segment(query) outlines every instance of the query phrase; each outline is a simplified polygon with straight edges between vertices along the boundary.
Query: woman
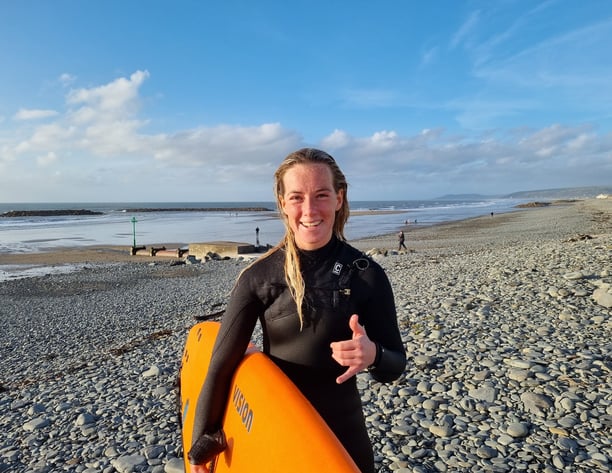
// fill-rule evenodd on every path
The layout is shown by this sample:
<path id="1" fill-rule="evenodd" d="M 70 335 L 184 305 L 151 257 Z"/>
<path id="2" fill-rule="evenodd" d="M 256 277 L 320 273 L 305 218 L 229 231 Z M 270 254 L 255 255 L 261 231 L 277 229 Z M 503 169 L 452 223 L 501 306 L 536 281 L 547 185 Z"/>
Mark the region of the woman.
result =
<path id="1" fill-rule="evenodd" d="M 298 387 L 332 429 L 362 472 L 374 472 L 373 456 L 354 375 L 367 368 L 378 381 L 389 382 L 400 376 L 405 367 L 406 358 L 397 323 L 392 289 L 382 268 L 345 242 L 344 227 L 349 215 L 346 180 L 333 158 L 323 151 L 307 148 L 288 155 L 275 173 L 275 191 L 278 207 L 286 229 L 285 237 L 278 245 L 242 272 L 232 292 L 214 348 L 207 378 L 197 403 L 193 435 L 194 441 L 189 453 L 192 473 L 209 472 L 205 465 L 225 447 L 221 424 L 233 372 L 242 358 L 256 323 L 260 319 L 263 330 L 263 350 Z"/>

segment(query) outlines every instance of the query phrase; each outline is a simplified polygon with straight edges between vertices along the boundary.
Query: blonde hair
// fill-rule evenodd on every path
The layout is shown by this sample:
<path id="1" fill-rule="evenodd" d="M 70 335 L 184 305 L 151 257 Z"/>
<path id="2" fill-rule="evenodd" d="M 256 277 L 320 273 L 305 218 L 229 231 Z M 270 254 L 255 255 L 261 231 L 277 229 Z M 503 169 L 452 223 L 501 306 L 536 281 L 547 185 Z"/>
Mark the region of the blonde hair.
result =
<path id="1" fill-rule="evenodd" d="M 333 157 L 321 150 L 310 148 L 303 148 L 288 155 L 283 161 L 274 174 L 274 190 L 278 209 L 285 227 L 285 235 L 281 241 L 271 252 L 284 248 L 285 252 L 284 272 L 288 287 L 296 304 L 301 330 L 304 324 L 303 315 L 303 305 L 305 290 L 305 283 L 302 276 L 297 244 L 293 232 L 290 227 L 287 217 L 283 211 L 282 200 L 285 192 L 283 179 L 286 172 L 295 165 L 302 164 L 326 164 L 332 173 L 333 186 L 336 193 L 342 193 L 343 197 L 341 207 L 336 212 L 333 228 L 334 235 L 342 241 L 346 240 L 344 233 L 344 228 L 349 216 L 349 207 L 347 197 L 347 191 L 348 185 L 345 177 Z"/>

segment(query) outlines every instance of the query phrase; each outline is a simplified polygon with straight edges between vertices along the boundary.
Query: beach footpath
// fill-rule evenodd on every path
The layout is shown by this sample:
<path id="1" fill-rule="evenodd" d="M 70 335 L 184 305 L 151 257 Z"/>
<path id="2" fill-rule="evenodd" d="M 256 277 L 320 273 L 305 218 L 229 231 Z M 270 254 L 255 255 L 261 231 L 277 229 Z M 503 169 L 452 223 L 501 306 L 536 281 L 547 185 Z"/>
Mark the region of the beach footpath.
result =
<path id="1" fill-rule="evenodd" d="M 375 382 L 365 372 L 357 377 L 379 472 L 608 472 L 612 467 L 612 200 L 594 199 L 553 205 L 427 227 L 404 229 L 408 251 L 398 252 L 395 234 L 351 242 L 374 257 L 385 269 L 394 288 L 400 328 L 409 355 L 406 371 L 397 382 L 386 385 Z M 187 332 L 197 317 L 220 318 L 235 279 L 250 260 L 241 258 L 182 265 L 168 260 L 139 259 L 109 248 L 79 249 L 78 269 L 71 272 L 0 282 L 0 472 L 183 472 L 183 466 L 175 382 Z M 53 263 L 78 261 L 68 252 L 53 252 Z"/>

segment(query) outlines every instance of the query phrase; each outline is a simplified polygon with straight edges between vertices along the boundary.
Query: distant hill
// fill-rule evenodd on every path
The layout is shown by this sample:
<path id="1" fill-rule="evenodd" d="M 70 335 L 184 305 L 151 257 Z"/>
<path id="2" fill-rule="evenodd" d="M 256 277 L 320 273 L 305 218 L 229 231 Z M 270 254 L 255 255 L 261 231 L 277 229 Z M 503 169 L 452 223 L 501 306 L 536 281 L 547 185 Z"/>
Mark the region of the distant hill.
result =
<path id="1" fill-rule="evenodd" d="M 517 192 L 504 196 L 509 198 L 524 199 L 568 199 L 593 198 L 600 194 L 612 194 L 612 186 L 592 186 L 588 187 L 563 188 L 553 189 L 535 190 L 527 191 Z"/>
<path id="2" fill-rule="evenodd" d="M 559 188 L 515 192 L 507 195 L 493 195 L 471 194 L 449 194 L 430 200 L 444 200 L 448 201 L 463 200 L 479 200 L 497 198 L 534 199 L 570 199 L 593 198 L 600 194 L 605 194 L 612 195 L 612 186 L 591 186 L 587 187 Z"/>
<path id="3" fill-rule="evenodd" d="M 477 194 L 448 194 L 431 200 L 456 201 L 475 200 L 481 200 L 494 198 L 499 196 L 493 196 Z"/>

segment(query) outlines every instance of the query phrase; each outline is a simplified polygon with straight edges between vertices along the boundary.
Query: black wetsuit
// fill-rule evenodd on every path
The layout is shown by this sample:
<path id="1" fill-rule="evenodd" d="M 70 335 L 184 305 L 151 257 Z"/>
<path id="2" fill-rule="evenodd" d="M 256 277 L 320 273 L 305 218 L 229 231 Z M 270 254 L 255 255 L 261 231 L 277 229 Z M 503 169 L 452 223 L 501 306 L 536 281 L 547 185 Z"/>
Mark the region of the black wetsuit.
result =
<path id="1" fill-rule="evenodd" d="M 369 371 L 376 380 L 387 382 L 396 379 L 405 369 L 405 352 L 398 329 L 392 288 L 382 268 L 357 250 L 334 237 L 325 247 L 314 251 L 300 251 L 300 261 L 306 288 L 304 307 L 304 325 L 301 330 L 295 303 L 286 284 L 283 270 L 285 254 L 282 249 L 260 260 L 243 272 L 232 293 L 214 349 L 207 379 L 198 400 L 194 428 L 194 440 L 204 433 L 211 433 L 220 429 L 231 380 L 236 366 L 242 358 L 258 318 L 263 328 L 263 350 L 294 382 L 322 416 L 343 444 L 361 470 L 369 473 L 374 471 L 372 450 L 365 423 L 355 377 L 341 384 L 336 383 L 336 378 L 347 370 L 332 359 L 330 342 L 350 340 L 352 335 L 348 320 L 353 313 L 357 314 L 370 339 L 378 344 L 377 363 Z"/>

